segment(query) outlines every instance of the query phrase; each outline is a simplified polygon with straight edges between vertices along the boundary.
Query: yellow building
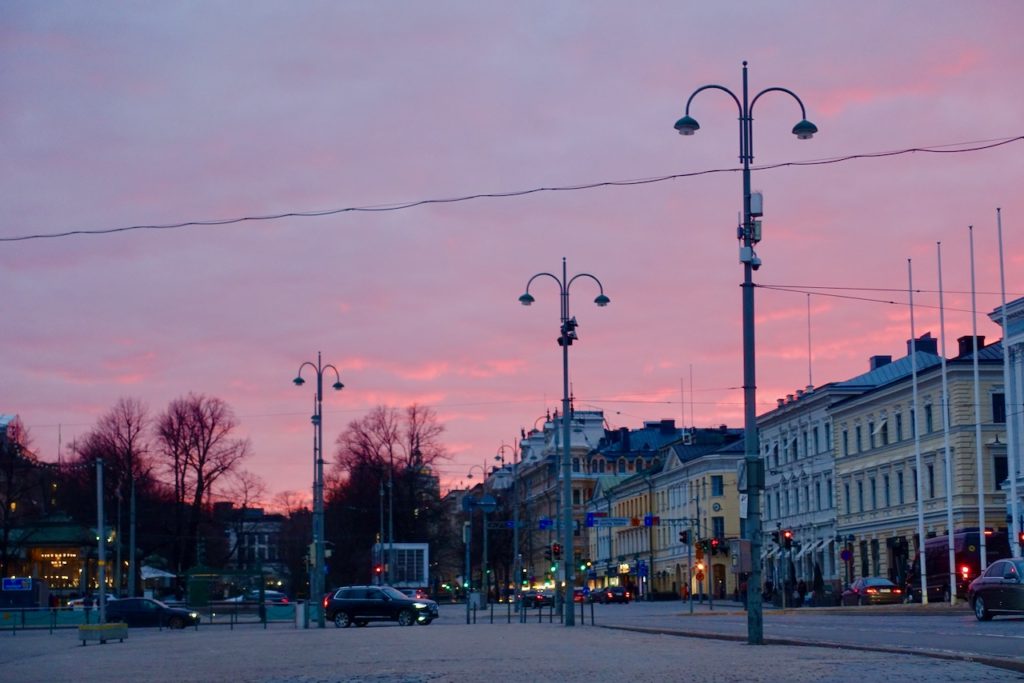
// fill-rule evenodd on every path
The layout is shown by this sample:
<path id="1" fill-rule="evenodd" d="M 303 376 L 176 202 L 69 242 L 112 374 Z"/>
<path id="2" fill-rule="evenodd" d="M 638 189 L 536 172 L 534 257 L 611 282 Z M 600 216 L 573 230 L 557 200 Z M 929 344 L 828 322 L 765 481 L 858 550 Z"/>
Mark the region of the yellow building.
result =
<path id="1" fill-rule="evenodd" d="M 980 391 L 974 395 L 972 337 L 961 337 L 958 355 L 946 362 L 949 393 L 949 463 L 952 483 L 947 487 L 942 365 L 940 356 L 920 350 L 889 365 L 891 380 L 833 405 L 828 411 L 833 424 L 837 547 L 847 582 L 862 576 L 884 576 L 903 586 L 917 547 L 919 500 L 926 537 L 947 534 L 950 510 L 954 530 L 979 526 L 979 480 L 975 405 L 981 414 L 981 506 L 984 511 L 984 526 L 1005 528 L 1005 499 L 998 486 L 1007 478 L 1002 352 L 1000 343 L 984 347 L 984 338 L 979 338 Z M 912 370 L 915 363 L 917 376 L 917 408 L 915 412 Z"/>

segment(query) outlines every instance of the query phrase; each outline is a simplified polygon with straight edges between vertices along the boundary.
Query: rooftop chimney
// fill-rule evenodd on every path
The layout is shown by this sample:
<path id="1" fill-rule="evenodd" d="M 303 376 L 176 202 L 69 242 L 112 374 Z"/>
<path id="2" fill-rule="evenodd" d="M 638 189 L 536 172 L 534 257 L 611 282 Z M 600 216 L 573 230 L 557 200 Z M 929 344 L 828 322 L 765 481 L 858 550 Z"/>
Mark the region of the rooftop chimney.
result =
<path id="1" fill-rule="evenodd" d="M 973 353 L 973 349 L 974 337 L 970 335 L 966 335 L 958 338 L 958 355 L 963 356 L 968 355 Z M 977 345 L 979 350 L 985 347 L 985 335 L 977 335 Z"/>
<path id="2" fill-rule="evenodd" d="M 938 355 L 938 340 L 932 337 L 931 336 L 930 332 L 926 332 L 916 340 L 916 350 L 922 352 L 929 353 L 933 355 Z M 911 340 L 907 340 L 907 355 L 910 355 L 911 349 Z"/>
<path id="3" fill-rule="evenodd" d="M 870 371 L 873 371 L 891 363 L 892 359 L 892 355 L 876 355 L 869 358 L 869 365 Z"/>

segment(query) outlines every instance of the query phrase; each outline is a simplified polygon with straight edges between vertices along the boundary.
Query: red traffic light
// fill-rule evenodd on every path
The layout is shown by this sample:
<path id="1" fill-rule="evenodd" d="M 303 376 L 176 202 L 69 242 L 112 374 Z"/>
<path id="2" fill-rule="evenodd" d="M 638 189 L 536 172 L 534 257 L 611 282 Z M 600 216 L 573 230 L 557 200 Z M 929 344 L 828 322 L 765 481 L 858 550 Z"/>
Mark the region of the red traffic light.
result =
<path id="1" fill-rule="evenodd" d="M 381 575 L 383 570 L 382 565 L 377 564 L 379 565 L 375 565 L 374 570 L 375 573 L 379 575 L 380 573 Z"/>

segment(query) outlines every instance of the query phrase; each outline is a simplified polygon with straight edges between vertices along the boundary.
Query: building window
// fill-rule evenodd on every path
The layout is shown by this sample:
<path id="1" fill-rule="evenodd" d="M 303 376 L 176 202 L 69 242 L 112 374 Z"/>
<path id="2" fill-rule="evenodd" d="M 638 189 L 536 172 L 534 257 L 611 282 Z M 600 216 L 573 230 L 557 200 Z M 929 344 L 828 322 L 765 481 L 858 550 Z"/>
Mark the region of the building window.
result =
<path id="1" fill-rule="evenodd" d="M 772 501 L 770 495 L 765 495 L 765 519 L 769 521 L 772 517 L 772 504 L 771 506 Z"/>
<path id="2" fill-rule="evenodd" d="M 905 496 L 904 475 L 902 471 L 898 471 L 897 474 L 897 481 L 898 503 L 901 505 L 905 504 Z"/>
<path id="3" fill-rule="evenodd" d="M 828 506 L 829 509 L 833 508 L 834 504 L 833 494 L 833 485 L 831 477 L 826 480 L 826 487 Z"/>
<path id="4" fill-rule="evenodd" d="M 910 428 L 911 436 L 917 436 L 916 418 L 916 412 L 914 409 L 910 409 Z"/>
<path id="5" fill-rule="evenodd" d="M 884 474 L 883 477 L 883 494 L 884 502 L 886 507 L 891 507 L 890 482 L 890 478 L 888 474 Z"/>
<path id="6" fill-rule="evenodd" d="M 903 437 L 903 424 L 902 413 L 898 413 L 895 415 L 896 435 L 896 442 L 902 441 Z"/>
<path id="7" fill-rule="evenodd" d="M 626 463 L 625 459 L 620 459 L 618 462 L 618 472 L 621 473 L 625 473 L 626 471 Z"/>
<path id="8" fill-rule="evenodd" d="M 573 488 L 572 493 L 572 501 L 574 505 L 581 505 L 581 490 Z"/>
<path id="9" fill-rule="evenodd" d="M 913 498 L 914 502 L 918 502 L 918 473 L 916 468 L 912 468 L 913 492 Z"/>
<path id="10" fill-rule="evenodd" d="M 873 476 L 869 481 L 872 509 L 875 510 L 878 508 L 878 503 L 876 485 L 876 480 Z"/>
<path id="11" fill-rule="evenodd" d="M 858 512 L 865 512 L 864 497 L 864 492 L 863 481 L 857 481 L 858 507 Z"/>
<path id="12" fill-rule="evenodd" d="M 1002 483 L 1008 479 L 1008 473 L 1009 475 L 1007 455 L 993 455 L 993 484 L 994 490 L 999 491 Z"/>
<path id="13" fill-rule="evenodd" d="M 779 447 L 777 443 L 773 446 L 773 452 L 774 466 L 777 468 L 779 465 Z"/>
<path id="14" fill-rule="evenodd" d="M 844 489 L 845 511 L 848 515 L 852 513 L 852 509 L 849 483 L 844 483 Z"/>
<path id="15" fill-rule="evenodd" d="M 930 498 L 935 498 L 934 464 L 927 464 L 927 484 L 928 488 L 927 497 Z"/>
<path id="16" fill-rule="evenodd" d="M 712 524 L 712 537 L 721 539 L 725 538 L 725 518 L 721 516 L 714 516 L 711 518 Z"/>
<path id="17" fill-rule="evenodd" d="M 855 425 L 855 442 L 856 450 L 859 454 L 863 450 L 862 443 L 862 430 L 861 425 Z"/>
<path id="18" fill-rule="evenodd" d="M 808 434 L 807 430 L 802 430 L 802 437 L 803 453 L 806 458 L 810 453 L 808 443 Z"/>
<path id="19" fill-rule="evenodd" d="M 580 472 L 580 462 L 579 458 L 572 458 L 572 470 L 575 474 Z"/>
<path id="20" fill-rule="evenodd" d="M 815 496 L 816 510 L 820 511 L 822 508 L 821 485 L 821 481 L 815 481 Z"/>
<path id="21" fill-rule="evenodd" d="M 925 422 L 926 420 L 925 431 L 926 433 L 930 433 L 934 430 L 933 415 L 933 409 L 932 405 L 925 405 Z"/>
<path id="22" fill-rule="evenodd" d="M 775 508 L 779 516 L 782 516 L 782 510 L 781 505 L 780 492 L 776 490 L 775 495 Z"/>
<path id="23" fill-rule="evenodd" d="M 888 421 L 884 419 L 881 425 L 880 429 L 881 443 L 883 446 L 888 445 L 889 441 Z"/>
<path id="24" fill-rule="evenodd" d="M 825 429 L 825 440 L 826 448 L 831 451 L 833 447 L 831 433 L 830 423 L 827 423 L 824 425 Z"/>
<path id="25" fill-rule="evenodd" d="M 872 420 L 868 424 L 869 448 L 874 450 L 875 446 L 875 424 Z"/>
<path id="26" fill-rule="evenodd" d="M 991 397 L 992 405 L 993 423 L 1006 423 L 1005 393 L 993 393 Z"/>
<path id="27" fill-rule="evenodd" d="M 724 479 L 722 475 L 711 475 L 711 495 L 715 497 L 722 496 L 724 495 Z"/>
<path id="28" fill-rule="evenodd" d="M 814 453 L 817 454 L 821 452 L 819 437 L 819 428 L 815 425 L 812 430 L 812 437 L 813 441 Z"/>
<path id="29" fill-rule="evenodd" d="M 841 435 L 841 450 L 844 457 L 849 455 L 848 438 L 848 430 L 843 429 Z"/>
<path id="30" fill-rule="evenodd" d="M 804 502 L 806 511 L 809 512 L 811 511 L 811 506 L 810 489 L 809 485 L 804 485 Z"/>
<path id="31" fill-rule="evenodd" d="M 635 468 L 636 472 L 640 472 L 644 469 L 645 465 L 644 461 L 642 459 L 638 458 L 635 462 Z"/>

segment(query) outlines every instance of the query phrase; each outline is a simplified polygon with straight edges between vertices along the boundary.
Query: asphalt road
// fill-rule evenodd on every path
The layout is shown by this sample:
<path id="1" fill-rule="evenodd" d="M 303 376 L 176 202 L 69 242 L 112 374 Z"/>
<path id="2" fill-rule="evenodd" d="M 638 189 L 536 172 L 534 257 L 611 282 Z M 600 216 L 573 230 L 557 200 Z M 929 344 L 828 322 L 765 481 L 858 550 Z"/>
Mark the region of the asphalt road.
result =
<path id="1" fill-rule="evenodd" d="M 837 644 L 843 646 L 895 649 L 933 654 L 950 654 L 971 657 L 994 657 L 1018 662 L 1024 671 L 1024 616 L 1000 616 L 989 622 L 978 622 L 967 609 L 925 608 L 915 605 L 898 605 L 889 607 L 853 607 L 823 610 L 811 608 L 788 610 L 766 609 L 764 613 L 764 638 L 797 643 Z M 634 603 L 629 605 L 595 605 L 594 619 L 598 625 L 676 630 L 697 635 L 717 635 L 747 639 L 747 616 L 735 603 L 718 604 L 713 612 L 705 605 L 698 606 L 691 617 L 687 604 L 679 603 Z M 589 606 L 584 612 L 589 616 Z"/>

